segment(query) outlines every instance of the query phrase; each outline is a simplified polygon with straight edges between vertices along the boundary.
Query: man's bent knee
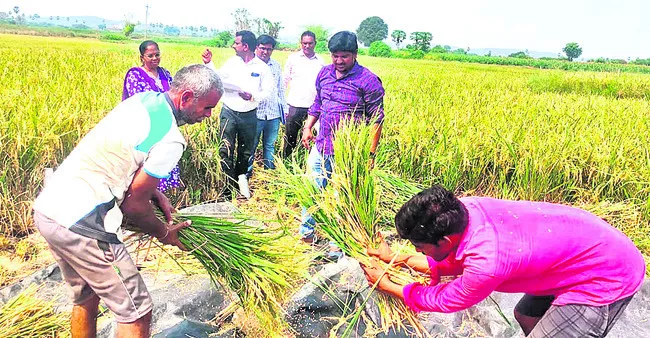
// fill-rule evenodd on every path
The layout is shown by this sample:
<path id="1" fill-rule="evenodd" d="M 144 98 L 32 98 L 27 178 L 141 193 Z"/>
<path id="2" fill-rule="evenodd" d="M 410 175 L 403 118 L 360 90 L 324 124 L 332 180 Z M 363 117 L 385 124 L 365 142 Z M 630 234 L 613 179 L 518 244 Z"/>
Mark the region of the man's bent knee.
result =
<path id="1" fill-rule="evenodd" d="M 128 338 L 132 337 L 137 338 L 141 338 L 150 337 L 150 333 L 152 314 L 151 310 L 145 314 L 141 317 L 137 319 L 132 322 L 126 323 L 122 323 L 118 322 L 117 331 L 116 338 Z"/>

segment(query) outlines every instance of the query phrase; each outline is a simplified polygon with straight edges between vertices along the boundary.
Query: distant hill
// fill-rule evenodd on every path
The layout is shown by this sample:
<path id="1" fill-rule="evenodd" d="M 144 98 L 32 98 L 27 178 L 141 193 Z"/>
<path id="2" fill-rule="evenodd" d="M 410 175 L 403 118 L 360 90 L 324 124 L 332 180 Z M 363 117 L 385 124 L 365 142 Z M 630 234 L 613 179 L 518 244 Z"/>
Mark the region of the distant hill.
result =
<path id="1" fill-rule="evenodd" d="M 90 28 L 96 29 L 100 28 L 100 25 L 105 25 L 106 29 L 122 29 L 123 25 L 123 20 L 108 20 L 94 16 L 45 16 L 29 21 L 39 24 L 58 26 L 71 27 L 75 25 L 84 25 Z"/>
<path id="2" fill-rule="evenodd" d="M 123 30 L 125 20 L 109 20 L 94 16 L 44 16 L 35 19 L 31 18 L 27 21 L 32 24 L 51 26 L 76 27 L 82 28 L 86 27 L 92 29 Z M 194 26 L 177 27 L 180 35 L 184 36 L 203 37 L 212 37 L 217 31 L 212 28 L 199 26 L 193 27 Z M 161 23 L 149 23 L 148 31 L 162 34 L 164 33 L 165 25 Z M 145 29 L 144 23 L 138 23 L 135 28 L 135 33 L 143 33 Z"/>

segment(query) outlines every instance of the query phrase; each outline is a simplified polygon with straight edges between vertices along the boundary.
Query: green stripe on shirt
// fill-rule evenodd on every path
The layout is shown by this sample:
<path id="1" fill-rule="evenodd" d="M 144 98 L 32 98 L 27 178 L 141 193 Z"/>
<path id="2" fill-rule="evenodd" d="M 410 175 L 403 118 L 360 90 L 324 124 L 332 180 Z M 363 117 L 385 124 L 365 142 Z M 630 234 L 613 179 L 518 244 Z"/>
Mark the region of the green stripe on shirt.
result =
<path id="1" fill-rule="evenodd" d="M 151 92 L 140 95 L 141 104 L 142 103 L 149 114 L 150 122 L 150 128 L 149 133 L 143 142 L 137 145 L 134 149 L 147 153 L 157 143 L 170 131 L 172 124 L 172 112 L 165 98 L 163 93 Z"/>

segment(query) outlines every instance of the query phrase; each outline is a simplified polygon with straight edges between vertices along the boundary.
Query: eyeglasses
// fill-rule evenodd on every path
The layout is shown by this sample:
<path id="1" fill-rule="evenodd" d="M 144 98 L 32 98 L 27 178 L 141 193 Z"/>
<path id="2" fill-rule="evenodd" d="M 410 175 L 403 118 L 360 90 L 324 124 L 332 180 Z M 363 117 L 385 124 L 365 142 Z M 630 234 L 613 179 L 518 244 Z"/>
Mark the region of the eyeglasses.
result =
<path id="1" fill-rule="evenodd" d="M 269 52 L 274 50 L 275 49 L 271 47 L 271 48 L 260 46 L 257 47 L 257 48 L 263 51 L 265 51 Z"/>
<path id="2" fill-rule="evenodd" d="M 162 57 L 161 56 L 160 52 L 155 54 L 148 54 L 142 55 L 145 57 L 149 59 L 158 58 Z"/>

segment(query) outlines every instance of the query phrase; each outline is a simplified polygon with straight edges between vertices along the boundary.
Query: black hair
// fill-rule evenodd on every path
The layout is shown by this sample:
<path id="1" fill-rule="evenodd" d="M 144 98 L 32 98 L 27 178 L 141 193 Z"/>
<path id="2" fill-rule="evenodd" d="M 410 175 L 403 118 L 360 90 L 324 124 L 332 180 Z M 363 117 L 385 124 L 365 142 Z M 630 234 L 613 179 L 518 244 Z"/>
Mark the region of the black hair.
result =
<path id="1" fill-rule="evenodd" d="M 141 43 L 139 47 L 139 51 L 141 56 L 144 56 L 144 54 L 147 48 L 152 45 L 159 49 L 159 47 L 158 45 L 155 41 L 151 40 L 146 40 Z"/>
<path id="2" fill-rule="evenodd" d="M 314 32 L 307 30 L 301 34 L 301 42 L 303 37 L 304 38 L 306 36 L 311 36 L 315 43 L 316 41 L 316 37 Z M 326 38 L 325 36 L 324 38 Z"/>
<path id="3" fill-rule="evenodd" d="M 271 44 L 274 49 L 276 46 L 276 40 L 272 37 L 268 35 L 264 34 L 263 34 L 259 36 L 257 40 L 257 44 L 258 46 L 261 45 Z"/>
<path id="4" fill-rule="evenodd" d="M 240 31 L 236 32 L 235 36 L 241 36 L 242 45 L 243 44 L 247 45 L 250 51 L 252 52 L 255 48 L 257 45 L 257 40 L 255 35 L 251 31 L 245 30 Z"/>
<path id="5" fill-rule="evenodd" d="M 349 31 L 342 31 L 333 35 L 330 39 L 328 43 L 328 48 L 331 53 L 340 52 L 349 52 L 356 53 L 358 49 L 357 38 L 355 34 Z"/>
<path id="6" fill-rule="evenodd" d="M 431 188 L 424 190 L 417 194 L 404 204 L 397 213 L 395 217 L 396 230 L 401 238 L 420 243 L 425 243 L 437 245 L 438 241 L 444 237 L 454 234 L 462 234 L 467 226 L 468 222 L 468 214 L 467 210 L 460 200 L 451 192 L 439 185 L 436 185 Z"/>

